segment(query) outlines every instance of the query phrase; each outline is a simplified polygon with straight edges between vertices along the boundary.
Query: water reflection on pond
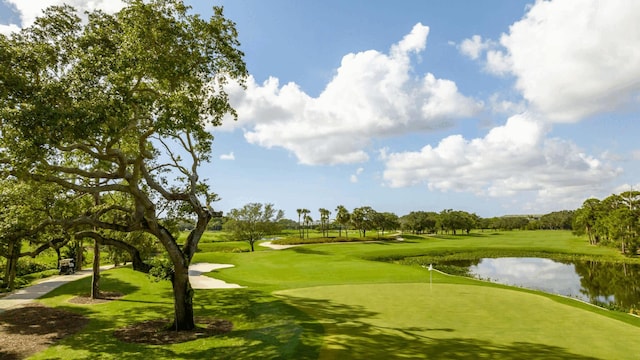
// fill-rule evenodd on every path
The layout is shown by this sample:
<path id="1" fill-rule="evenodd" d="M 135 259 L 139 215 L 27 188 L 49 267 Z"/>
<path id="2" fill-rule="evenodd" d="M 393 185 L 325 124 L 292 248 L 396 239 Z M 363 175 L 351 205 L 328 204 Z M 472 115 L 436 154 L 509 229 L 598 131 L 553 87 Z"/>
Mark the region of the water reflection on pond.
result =
<path id="1" fill-rule="evenodd" d="M 528 288 L 571 297 L 603 306 L 615 308 L 626 311 L 630 309 L 640 309 L 640 265 L 605 263 L 589 261 L 560 262 L 548 259 L 538 258 L 486 258 L 470 264 L 469 271 L 473 276 L 499 283 Z"/>

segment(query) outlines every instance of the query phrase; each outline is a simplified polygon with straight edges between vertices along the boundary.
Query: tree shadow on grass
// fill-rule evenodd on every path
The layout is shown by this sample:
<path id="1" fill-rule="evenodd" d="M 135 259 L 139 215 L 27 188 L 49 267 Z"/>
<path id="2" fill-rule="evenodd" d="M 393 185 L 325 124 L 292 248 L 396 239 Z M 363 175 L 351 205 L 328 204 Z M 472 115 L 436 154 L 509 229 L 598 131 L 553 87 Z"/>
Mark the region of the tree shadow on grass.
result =
<path id="1" fill-rule="evenodd" d="M 88 353 L 94 358 L 204 359 L 317 359 L 324 331 L 321 325 L 303 312 L 275 297 L 262 292 L 244 289 L 218 289 L 195 292 L 194 305 L 195 316 L 228 320 L 234 324 L 231 332 L 180 344 L 157 346 L 122 342 L 116 339 L 113 331 L 124 326 L 153 318 L 170 320 L 173 314 L 172 304 L 150 306 L 143 302 L 124 302 L 117 300 L 112 305 L 119 305 L 116 318 L 106 313 L 92 310 L 93 308 L 65 306 L 57 307 L 71 311 L 80 311 L 91 320 L 83 331 L 63 341 L 62 345 L 72 350 L 72 357 L 81 357 Z"/>
<path id="2" fill-rule="evenodd" d="M 215 348 L 220 358 L 239 359 L 251 359 L 255 358 L 272 359 L 317 359 L 323 336 L 323 327 L 316 321 L 305 313 L 273 296 L 259 291 L 243 289 L 229 289 L 220 291 L 211 291 L 196 293 L 196 311 L 199 315 L 220 317 L 234 322 L 234 330 L 222 337 L 235 343 L 244 342 L 244 346 L 223 346 Z"/>
<path id="3" fill-rule="evenodd" d="M 62 295 L 73 294 L 77 296 L 85 295 L 91 291 L 91 287 L 92 281 L 91 277 L 86 277 L 72 282 L 66 283 L 46 294 L 40 297 L 40 299 L 47 299 Z M 139 290 L 140 287 L 129 282 L 124 281 L 120 279 L 112 273 L 102 273 L 100 279 L 100 291 L 103 292 L 112 291 L 121 293 L 125 295 L 133 293 Z"/>
<path id="4" fill-rule="evenodd" d="M 328 253 L 324 251 L 321 251 L 302 246 L 298 246 L 300 247 L 295 247 L 291 248 L 294 252 L 302 254 L 321 255 L 328 255 Z"/>
<path id="5" fill-rule="evenodd" d="M 431 327 L 389 327 L 375 324 L 380 315 L 361 306 L 348 305 L 326 300 L 321 300 L 279 295 L 284 300 L 303 310 L 324 324 L 327 332 L 321 353 L 323 358 L 376 359 L 402 358 L 421 359 L 563 359 L 586 360 L 593 358 L 571 353 L 562 348 L 539 343 L 517 342 L 510 344 L 496 343 L 480 339 L 455 337 L 455 329 Z"/>

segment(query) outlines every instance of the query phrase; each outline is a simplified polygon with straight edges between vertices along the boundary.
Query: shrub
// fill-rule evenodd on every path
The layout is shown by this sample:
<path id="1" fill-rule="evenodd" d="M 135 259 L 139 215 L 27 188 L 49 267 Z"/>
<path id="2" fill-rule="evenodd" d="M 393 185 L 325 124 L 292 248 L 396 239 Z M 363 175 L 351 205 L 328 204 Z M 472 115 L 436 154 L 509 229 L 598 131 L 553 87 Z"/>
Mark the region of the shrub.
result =
<path id="1" fill-rule="evenodd" d="M 55 269 L 57 266 L 48 265 L 44 263 L 37 262 L 33 259 L 29 258 L 20 258 L 17 265 L 16 272 L 16 276 L 23 276 L 23 275 L 35 273 L 51 269 Z"/>

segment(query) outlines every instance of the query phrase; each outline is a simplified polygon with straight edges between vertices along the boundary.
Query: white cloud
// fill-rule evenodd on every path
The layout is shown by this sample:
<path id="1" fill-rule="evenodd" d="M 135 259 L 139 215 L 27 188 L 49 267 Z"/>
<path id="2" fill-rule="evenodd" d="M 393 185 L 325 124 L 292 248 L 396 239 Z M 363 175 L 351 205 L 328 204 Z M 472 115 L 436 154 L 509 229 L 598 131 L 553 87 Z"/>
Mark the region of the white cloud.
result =
<path id="1" fill-rule="evenodd" d="M 537 1 L 521 20 L 511 25 L 508 34 L 503 34 L 500 40 L 503 50 L 487 50 L 487 69 L 498 74 L 510 73 L 516 77 L 516 87 L 533 107 L 544 114 L 552 121 L 573 122 L 598 113 L 624 110 L 629 106 L 637 106 L 640 102 L 638 96 L 640 92 L 640 8 L 640 2 L 631 0 L 556 0 L 552 1 Z"/>
<path id="2" fill-rule="evenodd" d="M 619 194 L 624 192 L 633 191 L 640 191 L 640 183 L 637 183 L 632 185 L 630 184 L 623 184 L 616 187 L 611 194 L 609 194 L 606 196 L 613 194 Z"/>
<path id="3" fill-rule="evenodd" d="M 14 24 L 7 24 L 9 25 L 0 24 L 0 34 L 7 35 L 7 36 L 15 32 L 19 32 L 21 28 L 18 25 Z"/>
<path id="4" fill-rule="evenodd" d="M 364 168 L 361 167 L 357 169 L 355 173 L 350 176 L 350 182 L 355 183 L 357 183 L 359 179 L 359 175 L 360 175 L 364 172 Z"/>
<path id="5" fill-rule="evenodd" d="M 526 104 L 522 101 L 516 102 L 503 98 L 499 93 L 495 93 L 489 97 L 489 105 L 491 109 L 494 113 L 503 114 L 515 114 L 522 113 L 526 112 Z"/>
<path id="6" fill-rule="evenodd" d="M 78 16 L 85 17 L 84 12 L 99 9 L 109 13 L 115 13 L 126 5 L 120 0 L 40 0 L 36 1 L 30 0 L 3 0 L 5 3 L 13 5 L 20 15 L 21 23 L 20 27 L 26 27 L 32 25 L 37 17 L 43 15 L 43 10 L 51 6 L 67 4 L 75 8 L 78 12 Z M 18 28 L 18 25 L 12 25 Z"/>
<path id="7" fill-rule="evenodd" d="M 436 147 L 428 145 L 415 152 L 383 153 L 382 157 L 386 167 L 383 174 L 384 181 L 392 187 L 403 187 L 426 183 L 431 190 L 446 191 L 469 192 L 479 195 L 495 197 L 509 196 L 525 193 L 534 193 L 538 202 L 558 204 L 583 200 L 584 193 L 588 190 L 597 188 L 614 178 L 620 171 L 583 152 L 573 143 L 558 139 L 546 139 L 547 126 L 526 113 L 510 117 L 505 125 L 493 128 L 485 137 L 468 140 L 459 135 L 453 135 L 443 139 Z"/>
<path id="8" fill-rule="evenodd" d="M 472 38 L 463 40 L 459 46 L 459 49 L 462 54 L 474 60 L 479 58 L 482 52 L 488 49 L 494 45 L 492 41 L 488 40 L 483 41 L 481 35 L 473 35 Z"/>
<path id="9" fill-rule="evenodd" d="M 369 157 L 366 151 L 373 138 L 395 136 L 418 131 L 426 131 L 451 126 L 455 120 L 475 115 L 481 109 L 482 104 L 459 93 L 455 82 L 445 79 L 438 79 L 431 72 L 417 77 L 413 75 L 412 56 L 425 50 L 429 28 L 418 23 L 401 41 L 391 47 L 389 55 L 373 50 L 345 55 L 333 78 L 318 97 L 310 97 L 293 82 L 280 86 L 278 79 L 270 78 L 260 85 L 249 77 L 246 92 L 238 87 L 229 87 L 231 102 L 238 112 L 240 120 L 236 123 L 227 123 L 222 128 L 244 127 L 246 141 L 266 147 L 281 147 L 293 152 L 301 164 L 323 164 L 356 163 L 366 161 Z"/>
<path id="10" fill-rule="evenodd" d="M 235 160 L 235 156 L 233 152 L 228 153 L 230 154 L 224 154 L 220 155 L 220 159 L 223 160 Z"/>

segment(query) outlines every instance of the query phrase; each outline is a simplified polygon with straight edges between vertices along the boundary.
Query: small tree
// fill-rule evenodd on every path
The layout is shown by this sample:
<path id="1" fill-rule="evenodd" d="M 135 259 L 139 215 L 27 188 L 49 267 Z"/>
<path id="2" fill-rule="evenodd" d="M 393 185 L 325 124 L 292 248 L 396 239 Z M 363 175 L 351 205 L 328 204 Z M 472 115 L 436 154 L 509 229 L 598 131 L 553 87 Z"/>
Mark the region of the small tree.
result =
<path id="1" fill-rule="evenodd" d="M 366 237 L 366 231 L 374 228 L 374 220 L 376 215 L 376 211 L 369 206 L 355 208 L 351 216 L 351 222 L 353 223 L 354 227 L 358 229 L 362 237 Z"/>
<path id="2" fill-rule="evenodd" d="M 254 243 L 268 235 L 277 234 L 280 230 L 279 222 L 283 217 L 285 213 L 281 210 L 277 210 L 270 204 L 250 203 L 239 209 L 233 209 L 229 211 L 227 221 L 223 226 L 226 230 L 231 232 L 234 239 L 240 241 L 247 241 L 250 245 L 252 253 L 254 250 Z"/>
<path id="3" fill-rule="evenodd" d="M 375 226 L 378 231 L 378 235 L 382 234 L 384 236 L 386 230 L 394 230 L 399 228 L 399 217 L 393 213 L 387 212 L 381 213 L 376 213 L 374 218 Z"/>

